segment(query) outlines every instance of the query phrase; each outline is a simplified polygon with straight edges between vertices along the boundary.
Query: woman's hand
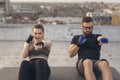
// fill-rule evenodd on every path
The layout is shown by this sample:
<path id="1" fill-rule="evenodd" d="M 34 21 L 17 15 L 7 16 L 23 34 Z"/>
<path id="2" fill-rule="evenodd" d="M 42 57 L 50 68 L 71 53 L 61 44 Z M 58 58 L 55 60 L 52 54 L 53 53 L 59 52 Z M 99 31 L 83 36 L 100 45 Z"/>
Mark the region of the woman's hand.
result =
<path id="1" fill-rule="evenodd" d="M 28 44 L 33 40 L 33 36 L 34 35 L 30 34 L 26 41 Z"/>
<path id="2" fill-rule="evenodd" d="M 35 46 L 35 50 L 39 50 L 44 47 L 44 42 L 38 42 L 40 43 L 36 43 Z"/>
<path id="3" fill-rule="evenodd" d="M 41 45 L 35 45 L 35 50 L 39 50 L 44 46 Z"/>

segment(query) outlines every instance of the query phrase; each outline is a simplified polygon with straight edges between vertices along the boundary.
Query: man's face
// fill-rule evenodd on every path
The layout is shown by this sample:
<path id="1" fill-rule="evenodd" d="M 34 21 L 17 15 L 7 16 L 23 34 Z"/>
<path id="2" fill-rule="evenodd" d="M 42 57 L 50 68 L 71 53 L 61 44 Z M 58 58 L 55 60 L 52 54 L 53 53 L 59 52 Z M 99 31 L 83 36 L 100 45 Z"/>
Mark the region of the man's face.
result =
<path id="1" fill-rule="evenodd" d="M 82 23 L 83 33 L 86 35 L 92 34 L 93 26 L 93 22 L 90 22 L 86 23 L 88 22 L 84 22 Z"/>

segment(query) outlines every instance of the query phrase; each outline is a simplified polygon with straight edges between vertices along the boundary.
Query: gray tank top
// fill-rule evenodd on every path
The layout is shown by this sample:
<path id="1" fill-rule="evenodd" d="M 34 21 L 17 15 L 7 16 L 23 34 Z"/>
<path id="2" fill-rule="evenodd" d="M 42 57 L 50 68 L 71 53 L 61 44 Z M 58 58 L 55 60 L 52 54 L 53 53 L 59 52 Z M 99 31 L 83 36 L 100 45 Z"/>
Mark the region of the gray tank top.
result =
<path id="1" fill-rule="evenodd" d="M 45 47 L 44 47 L 39 50 L 35 50 L 35 47 L 33 46 L 34 42 L 31 42 L 29 50 L 29 56 L 28 54 L 29 57 L 35 55 L 43 55 L 48 57 L 49 56 L 49 52 L 51 52 Z"/>

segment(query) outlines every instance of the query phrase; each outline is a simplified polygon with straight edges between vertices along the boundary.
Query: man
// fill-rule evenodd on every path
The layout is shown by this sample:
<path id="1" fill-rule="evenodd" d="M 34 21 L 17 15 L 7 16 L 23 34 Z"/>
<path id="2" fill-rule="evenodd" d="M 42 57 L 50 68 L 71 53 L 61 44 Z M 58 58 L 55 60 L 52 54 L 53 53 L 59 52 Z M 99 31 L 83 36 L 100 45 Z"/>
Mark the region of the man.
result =
<path id="1" fill-rule="evenodd" d="M 95 80 L 98 78 L 96 77 L 95 76 L 95 72 L 98 71 L 96 72 L 101 72 L 102 76 L 102 80 L 113 80 L 112 77 L 111 71 L 110 70 L 108 61 L 105 59 L 100 59 L 100 53 L 101 45 L 104 44 L 108 43 L 108 39 L 105 37 L 99 34 L 92 34 L 93 26 L 93 19 L 90 17 L 83 17 L 82 22 L 82 24 L 83 34 L 79 35 L 75 35 L 72 40 L 68 50 L 69 56 L 72 57 L 76 55 L 77 53 L 78 55 L 78 60 L 76 66 L 77 69 L 79 73 L 83 75 L 84 76 L 86 80 Z"/>

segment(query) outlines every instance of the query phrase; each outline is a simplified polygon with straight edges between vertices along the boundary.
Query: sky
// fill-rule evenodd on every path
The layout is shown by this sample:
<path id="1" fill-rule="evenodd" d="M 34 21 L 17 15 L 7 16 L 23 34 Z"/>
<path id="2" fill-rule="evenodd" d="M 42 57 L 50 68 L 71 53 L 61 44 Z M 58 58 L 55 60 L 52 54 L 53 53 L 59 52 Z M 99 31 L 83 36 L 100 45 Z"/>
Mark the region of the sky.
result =
<path id="1" fill-rule="evenodd" d="M 12 2 L 83 2 L 88 1 L 88 0 L 9 0 Z M 116 3 L 120 3 L 120 0 L 89 0 L 90 3 L 91 2 L 96 2 L 94 1 L 101 2 L 105 2 Z"/>

